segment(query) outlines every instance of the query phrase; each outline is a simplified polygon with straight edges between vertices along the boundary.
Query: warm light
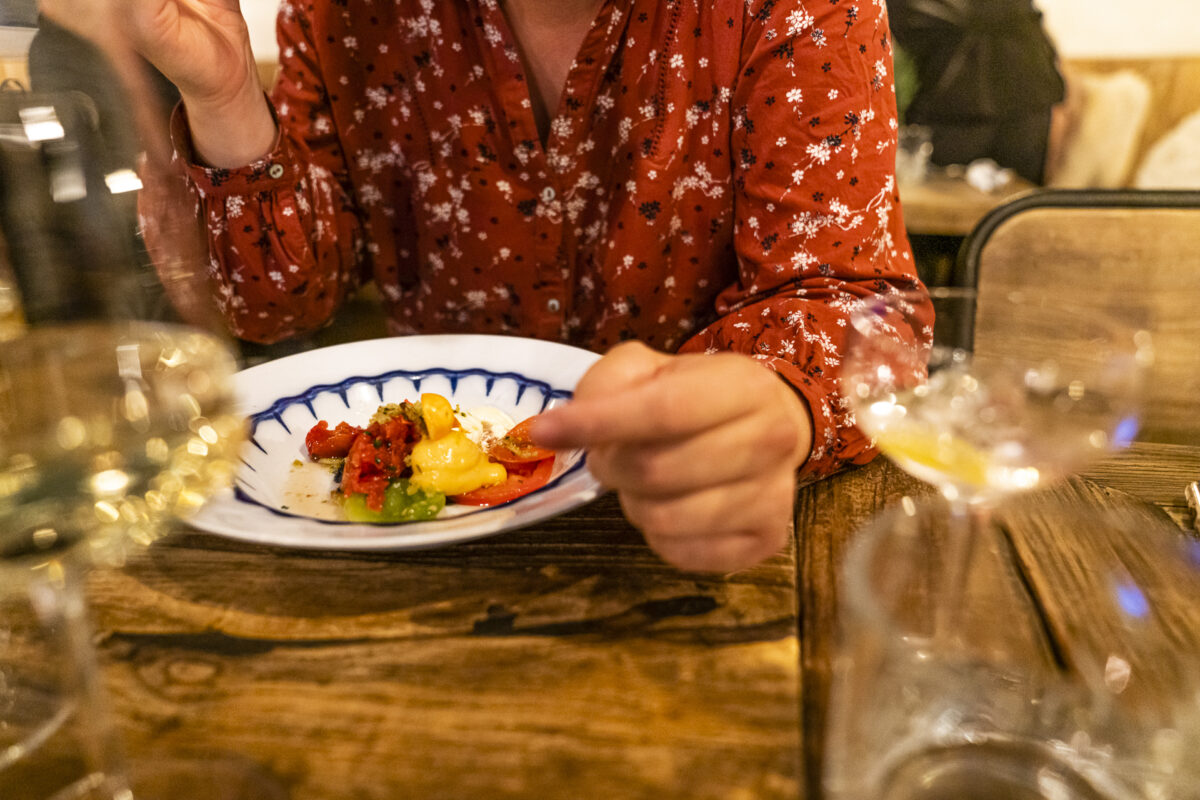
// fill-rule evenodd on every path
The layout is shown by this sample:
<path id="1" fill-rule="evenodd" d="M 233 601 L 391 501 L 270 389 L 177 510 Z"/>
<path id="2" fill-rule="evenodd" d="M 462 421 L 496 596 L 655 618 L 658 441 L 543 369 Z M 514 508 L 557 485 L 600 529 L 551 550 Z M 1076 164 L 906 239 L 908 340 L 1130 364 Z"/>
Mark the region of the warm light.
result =
<path id="1" fill-rule="evenodd" d="M 1068 800 L 1076 796 L 1076 792 L 1067 785 L 1056 769 L 1043 768 L 1038 771 L 1036 779 L 1039 795 L 1047 800 Z"/>
<path id="2" fill-rule="evenodd" d="M 57 531 L 51 528 L 43 528 L 35 531 L 32 536 L 33 544 L 40 549 L 47 549 L 53 546 L 57 541 L 59 536 Z"/>
<path id="3" fill-rule="evenodd" d="M 881 400 L 873 403 L 869 406 L 871 414 L 879 418 L 883 418 L 895 416 L 901 417 L 905 415 L 907 410 L 904 406 L 899 406 L 892 400 Z"/>
<path id="4" fill-rule="evenodd" d="M 212 378 L 208 372 L 204 370 L 196 370 L 187 376 L 186 382 L 189 392 L 194 395 L 203 396 L 209 394 L 212 390 L 213 386 L 213 382 Z"/>
<path id="5" fill-rule="evenodd" d="M 1153 366 L 1155 359 L 1151 336 L 1149 332 L 1144 330 L 1139 330 L 1134 336 L 1134 341 L 1137 347 L 1135 356 L 1135 360 L 1138 366 L 1145 369 Z"/>
<path id="6" fill-rule="evenodd" d="M 1115 694 L 1119 694 L 1127 688 L 1132 675 L 1132 668 L 1128 661 L 1116 655 L 1110 655 L 1106 662 L 1104 672 L 1104 683 Z"/>
<path id="7" fill-rule="evenodd" d="M 137 191 L 143 188 L 143 184 L 137 174 L 133 170 L 127 169 L 120 169 L 105 175 L 105 182 L 109 190 L 113 194 L 119 194 L 133 191 Z"/>
<path id="8" fill-rule="evenodd" d="M 1040 473 L 1038 469 L 1033 467 L 1026 467 L 1013 470 L 1011 477 L 1011 484 L 1014 488 L 1021 489 L 1029 489 L 1036 488 L 1040 481 Z"/>
<path id="9" fill-rule="evenodd" d="M 146 457 L 151 461 L 155 463 L 165 463 L 170 456 L 169 446 L 165 440 L 160 437 L 154 437 L 147 440 L 145 448 Z"/>
<path id="10" fill-rule="evenodd" d="M 149 418 L 149 402 L 143 391 L 135 384 L 131 383 L 127 388 L 124 398 L 124 416 L 131 423 L 143 422 Z"/>
<path id="11" fill-rule="evenodd" d="M 95 474 L 91 479 L 91 490 L 94 495 L 101 496 L 111 496 L 123 494 L 131 482 L 130 476 L 124 471 L 117 469 L 108 469 Z"/>
<path id="12" fill-rule="evenodd" d="M 40 142 L 57 140 L 65 138 L 65 131 L 57 116 L 55 109 L 51 106 L 33 106 L 19 109 L 19 113 L 26 137 L 31 142 Z"/>
<path id="13" fill-rule="evenodd" d="M 142 372 L 139 345 L 135 344 L 126 344 L 116 347 L 116 353 L 119 377 L 129 379 L 142 379 Z"/>
<path id="14" fill-rule="evenodd" d="M 65 450 L 73 450 L 82 445 L 86 439 L 87 431 L 85 424 L 76 416 L 67 416 L 59 421 L 56 430 L 56 439 L 59 446 Z"/>
<path id="15" fill-rule="evenodd" d="M 186 361 L 186 355 L 180 348 L 175 348 L 169 351 L 164 351 L 160 354 L 159 361 L 160 365 L 170 368 L 176 367 L 182 364 Z"/>
<path id="16" fill-rule="evenodd" d="M 97 518 L 106 523 L 111 524 L 117 522 L 120 518 L 120 513 L 118 509 L 110 503 L 106 501 L 99 501 L 94 504 L 94 508 Z"/>

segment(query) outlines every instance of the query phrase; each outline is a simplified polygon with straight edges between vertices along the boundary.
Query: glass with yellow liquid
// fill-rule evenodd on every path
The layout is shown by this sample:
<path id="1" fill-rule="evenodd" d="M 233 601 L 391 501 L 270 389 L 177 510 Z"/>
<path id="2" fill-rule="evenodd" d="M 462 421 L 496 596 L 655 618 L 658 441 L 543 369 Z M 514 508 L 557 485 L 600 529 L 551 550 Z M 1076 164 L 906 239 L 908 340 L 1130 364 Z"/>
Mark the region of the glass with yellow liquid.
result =
<path id="1" fill-rule="evenodd" d="M 872 437 L 881 451 L 909 473 L 932 484 L 954 505 L 985 505 L 1014 492 L 1033 490 L 1063 478 L 1102 454 L 1127 445 L 1138 431 L 1138 391 L 1142 374 L 1153 360 L 1147 335 L 1101 315 L 1065 307 L 1053 299 L 1027 294 L 999 298 L 978 309 L 973 289 L 933 289 L 929 300 L 905 293 L 871 299 L 852 315 L 841 386 L 857 426 Z M 976 336 L 976 321 L 984 323 L 986 335 Z"/>
<path id="2" fill-rule="evenodd" d="M 978 303 L 973 289 L 934 288 L 928 297 L 923 293 L 896 293 L 867 299 L 852 313 L 840 385 L 857 426 L 873 438 L 880 451 L 908 473 L 935 486 L 950 506 L 952 529 L 946 539 L 946 580 L 939 584 L 939 635 L 947 645 L 962 627 L 953 598 L 964 595 L 972 561 L 987 530 L 990 510 L 1002 497 L 1043 487 L 1074 472 L 1101 455 L 1129 444 L 1137 431 L 1140 383 L 1153 358 L 1147 334 L 1105 316 L 1065 306 L 1058 298 L 1015 293 Z"/>
<path id="3" fill-rule="evenodd" d="M 235 360 L 221 341 L 195 329 L 158 323 L 109 324 L 83 323 L 35 328 L 0 345 L 0 796 L 11 800 L 132 799 L 120 749 L 100 686 L 81 586 L 84 574 L 93 564 L 118 565 L 129 547 L 145 545 L 158 536 L 169 521 L 195 511 L 214 490 L 229 483 L 245 423 L 235 411 L 231 381 Z"/>

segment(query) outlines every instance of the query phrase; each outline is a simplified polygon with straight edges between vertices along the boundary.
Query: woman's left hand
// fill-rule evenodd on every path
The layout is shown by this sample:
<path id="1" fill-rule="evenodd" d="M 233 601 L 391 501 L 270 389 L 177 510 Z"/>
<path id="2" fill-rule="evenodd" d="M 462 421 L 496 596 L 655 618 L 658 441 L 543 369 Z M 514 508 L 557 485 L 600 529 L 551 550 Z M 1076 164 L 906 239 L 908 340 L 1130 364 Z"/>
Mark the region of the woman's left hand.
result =
<path id="1" fill-rule="evenodd" d="M 542 413 L 531 432 L 536 443 L 553 448 L 587 447 L 589 469 L 603 484 L 617 491 L 626 517 L 643 531 L 649 545 L 665 560 L 687 571 L 729 571 L 748 567 L 774 554 L 785 544 L 793 512 L 796 471 L 811 449 L 811 422 L 806 404 L 782 379 L 748 357 L 736 353 L 667 355 L 632 341 L 614 348 L 584 375 L 570 404 Z"/>

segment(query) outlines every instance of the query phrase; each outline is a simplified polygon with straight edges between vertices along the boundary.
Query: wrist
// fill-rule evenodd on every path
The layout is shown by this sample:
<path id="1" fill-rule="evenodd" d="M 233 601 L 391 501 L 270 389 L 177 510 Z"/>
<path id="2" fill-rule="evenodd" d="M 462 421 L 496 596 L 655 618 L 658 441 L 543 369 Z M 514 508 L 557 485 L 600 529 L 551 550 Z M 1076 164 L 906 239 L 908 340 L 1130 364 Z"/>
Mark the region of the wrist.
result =
<path id="1" fill-rule="evenodd" d="M 225 99 L 203 99 L 182 95 L 182 101 L 187 113 L 188 125 L 196 158 L 207 166 L 222 168 L 235 168 L 244 166 L 269 154 L 275 145 L 278 134 L 276 121 L 256 75 L 235 96 Z"/>
<path id="2" fill-rule="evenodd" d="M 797 468 L 802 467 L 811 454 L 815 436 L 814 423 L 810 405 L 806 396 L 781 373 L 774 373 L 780 384 L 782 402 L 792 423 L 796 438 L 796 442 L 793 457 Z"/>

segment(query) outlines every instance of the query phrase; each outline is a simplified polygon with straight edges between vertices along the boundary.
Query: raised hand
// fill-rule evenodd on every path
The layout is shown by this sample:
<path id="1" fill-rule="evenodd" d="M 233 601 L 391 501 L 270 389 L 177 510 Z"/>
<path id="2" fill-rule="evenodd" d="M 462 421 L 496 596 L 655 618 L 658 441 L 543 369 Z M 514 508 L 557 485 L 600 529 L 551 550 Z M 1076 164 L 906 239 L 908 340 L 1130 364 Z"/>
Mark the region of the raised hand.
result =
<path id="1" fill-rule="evenodd" d="M 239 0 L 116 0 L 125 9 L 135 47 L 179 88 L 188 116 L 197 153 L 205 162 L 222 167 L 241 166 L 267 153 L 275 140 L 275 124 L 266 103 L 251 47 L 247 25 L 241 13 Z"/>
<path id="2" fill-rule="evenodd" d="M 811 449 L 811 424 L 805 404 L 784 381 L 746 356 L 732 353 L 675 356 L 659 353 L 639 343 L 627 343 L 613 349 L 583 377 L 570 404 L 544 413 L 533 428 L 533 438 L 542 445 L 556 448 L 587 447 L 589 468 L 601 482 L 617 491 L 626 516 L 643 531 L 649 545 L 669 562 L 687 570 L 728 571 L 752 565 L 779 550 L 785 544 L 793 509 L 796 470 Z"/>

